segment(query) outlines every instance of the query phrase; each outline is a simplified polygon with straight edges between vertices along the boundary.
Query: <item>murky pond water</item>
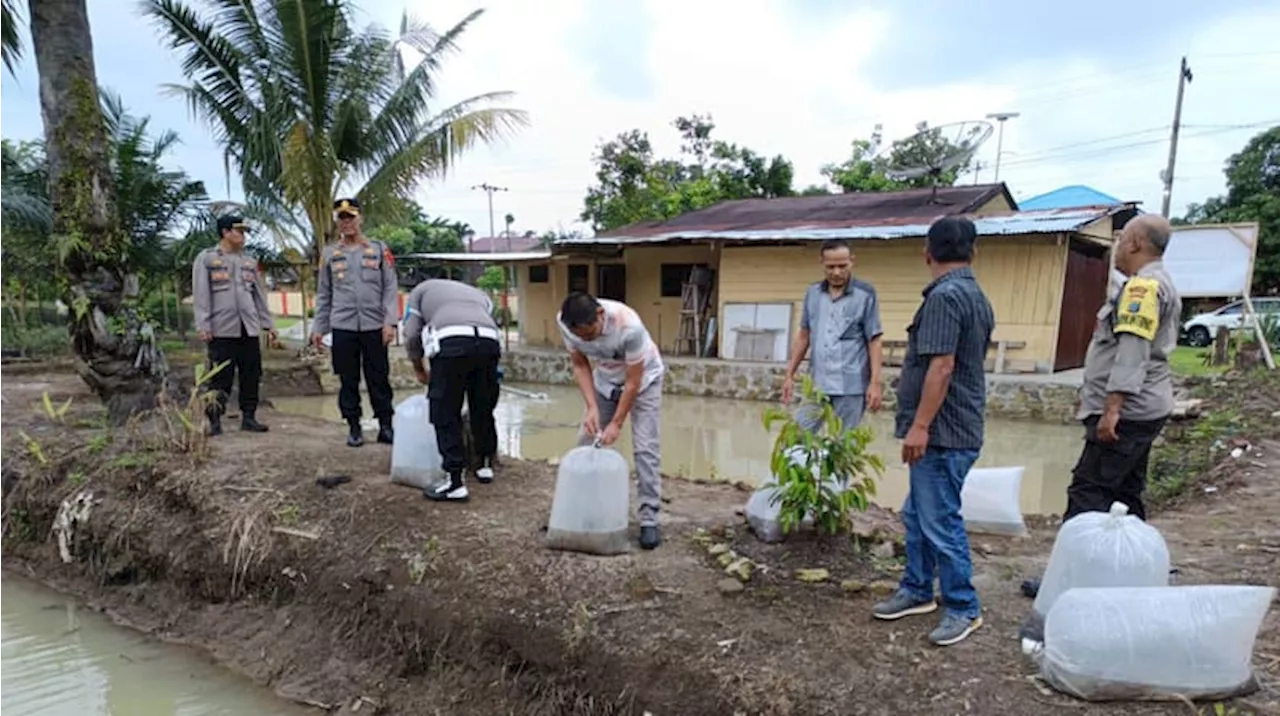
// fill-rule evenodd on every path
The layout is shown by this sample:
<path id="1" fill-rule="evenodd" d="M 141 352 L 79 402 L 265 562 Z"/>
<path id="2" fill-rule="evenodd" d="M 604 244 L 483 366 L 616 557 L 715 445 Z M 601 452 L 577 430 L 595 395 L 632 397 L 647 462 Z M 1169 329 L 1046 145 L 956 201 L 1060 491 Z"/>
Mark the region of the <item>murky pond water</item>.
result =
<path id="1" fill-rule="evenodd" d="M 275 697 L 264 689 L 206 661 L 187 649 L 161 643 L 111 622 L 102 615 L 77 608 L 74 600 L 7 572 L 2 579 L 2 641 L 3 663 L 0 708 L 6 716 L 302 716 L 318 713 Z"/>
<path id="2" fill-rule="evenodd" d="M 667 395 L 663 397 L 662 466 L 665 473 L 758 481 L 767 478 L 772 439 L 761 424 L 762 402 Z M 1082 430 L 1076 426 L 990 418 L 979 466 L 1025 466 L 1021 503 L 1026 514 L 1060 513 L 1065 505 L 1065 490 L 1081 446 Z M 501 454 L 534 459 L 558 457 L 573 445 L 582 412 L 581 397 L 574 386 L 511 384 L 514 391 L 504 390 L 496 413 Z M 875 432 L 874 448 L 887 463 L 876 500 L 887 506 L 900 507 L 907 488 L 907 471 L 898 458 L 899 447 L 892 435 L 892 416 L 884 411 L 867 419 Z M 340 420 L 335 396 L 273 399 L 278 410 Z M 630 456 L 629 430 L 625 429 L 620 448 Z M 397 393 L 397 403 L 410 394 L 402 390 Z M 545 394 L 545 398 L 529 397 L 529 392 Z M 366 398 L 365 415 L 370 415 Z"/>

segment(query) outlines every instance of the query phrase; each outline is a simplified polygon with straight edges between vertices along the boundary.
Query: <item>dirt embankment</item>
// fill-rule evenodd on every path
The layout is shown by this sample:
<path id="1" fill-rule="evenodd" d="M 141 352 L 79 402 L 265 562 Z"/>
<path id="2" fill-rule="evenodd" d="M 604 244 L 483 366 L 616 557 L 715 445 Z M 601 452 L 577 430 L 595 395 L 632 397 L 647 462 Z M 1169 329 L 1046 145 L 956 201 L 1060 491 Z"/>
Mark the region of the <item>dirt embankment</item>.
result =
<path id="1" fill-rule="evenodd" d="M 606 558 L 551 552 L 540 545 L 554 483 L 554 467 L 509 460 L 493 485 L 475 485 L 469 505 L 437 505 L 387 481 L 390 450 L 380 445 L 348 450 L 332 423 L 273 413 L 266 436 L 228 431 L 199 466 L 174 448 L 155 422 L 109 433 L 87 390 L 71 375 L 4 374 L 4 564 L 82 596 L 124 620 L 168 639 L 194 644 L 292 698 L 335 709 L 402 714 L 861 714 L 974 713 L 987 715 L 1187 713 L 1184 704 L 1082 705 L 1035 685 L 1015 636 L 1030 603 L 1018 594 L 1018 581 L 1041 570 L 1055 527 L 1044 520 L 1027 540 L 975 537 L 976 583 L 984 601 L 986 626 L 963 644 L 941 651 L 924 642 L 932 618 L 877 624 L 867 614 L 878 593 L 891 588 L 900 568 L 882 539 L 893 540 L 894 517 L 880 510 L 863 518 L 859 530 L 874 548 L 857 553 L 846 540 L 797 539 L 767 547 L 750 538 L 737 512 L 747 495 L 731 486 L 667 480 L 665 544 L 656 551 Z M 1228 460 L 1186 505 L 1153 521 L 1166 533 L 1182 582 L 1280 583 L 1280 443 L 1264 442 Z M 1263 691 L 1235 706 L 1240 714 L 1280 708 L 1280 615 L 1270 614 L 1255 652 Z M 726 575 L 724 547 L 755 565 L 746 584 Z M 89 504 L 70 530 L 54 529 L 62 504 Z M 829 569 L 831 579 L 814 585 L 795 579 L 794 569 Z M 326 490 L 315 478 L 347 474 L 351 481 Z M 68 562 L 60 556 L 58 534 L 64 537 Z"/>

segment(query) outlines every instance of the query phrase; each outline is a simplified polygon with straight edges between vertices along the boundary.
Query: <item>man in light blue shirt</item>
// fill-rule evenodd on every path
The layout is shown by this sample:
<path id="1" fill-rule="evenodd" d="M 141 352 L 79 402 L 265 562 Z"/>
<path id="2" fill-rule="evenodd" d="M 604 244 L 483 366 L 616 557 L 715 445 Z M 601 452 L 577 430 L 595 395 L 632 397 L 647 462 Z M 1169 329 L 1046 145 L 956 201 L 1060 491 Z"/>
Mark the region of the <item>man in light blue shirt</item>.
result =
<path id="1" fill-rule="evenodd" d="M 841 240 L 827 240 L 822 245 L 819 253 L 826 278 L 809 286 L 804 297 L 799 330 L 785 376 L 782 391 L 783 402 L 789 404 L 795 395 L 795 373 L 812 347 L 809 370 L 816 387 L 822 391 L 848 430 L 860 424 L 865 408 L 878 412 L 882 403 L 881 371 L 883 366 L 882 329 L 876 292 L 871 284 L 852 278 L 853 256 L 849 243 Z M 799 416 L 801 425 L 812 432 L 819 426 L 819 412 L 811 406 L 802 406 Z"/>

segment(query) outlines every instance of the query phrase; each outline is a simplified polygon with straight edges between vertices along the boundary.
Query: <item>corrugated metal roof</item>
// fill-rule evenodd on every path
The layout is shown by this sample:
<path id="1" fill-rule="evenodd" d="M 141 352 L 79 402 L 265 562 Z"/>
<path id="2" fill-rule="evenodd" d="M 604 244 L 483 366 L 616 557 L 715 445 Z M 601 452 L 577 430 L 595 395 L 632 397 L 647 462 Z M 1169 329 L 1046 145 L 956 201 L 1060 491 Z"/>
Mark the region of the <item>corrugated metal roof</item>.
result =
<path id="1" fill-rule="evenodd" d="M 798 226 L 842 228 L 852 226 L 907 225 L 930 222 L 942 216 L 971 213 L 998 197 L 1003 197 L 1016 209 L 1016 204 L 1003 183 L 996 184 L 938 187 L 935 197 L 933 189 L 915 189 L 891 192 L 857 192 L 827 195 L 735 200 L 727 201 L 660 221 L 640 222 L 599 234 L 599 238 L 662 235 L 678 232 L 786 230 Z"/>
<path id="2" fill-rule="evenodd" d="M 713 230 L 699 231 L 677 230 L 664 233 L 635 236 L 604 236 L 564 239 L 556 242 L 556 246 L 637 244 L 708 240 L 747 241 L 820 241 L 830 239 L 861 240 L 884 240 L 924 237 L 931 223 L 921 223 L 839 226 L 798 225 L 784 228 L 756 230 Z M 1066 233 L 1074 231 L 1122 209 L 1123 205 L 1114 207 L 1089 207 L 1010 213 L 1001 215 L 971 216 L 981 236 L 995 236 Z"/>
<path id="3" fill-rule="evenodd" d="M 1121 200 L 1084 185 L 1068 185 L 1052 191 L 1018 201 L 1019 208 L 1023 210 L 1036 210 L 1070 208 L 1089 206 L 1098 206 L 1122 204 Z"/>
<path id="4" fill-rule="evenodd" d="M 406 254 L 403 258 L 430 260 L 442 263 L 502 263 L 543 260 L 549 260 L 552 254 L 550 250 L 537 250 L 539 251 L 476 253 L 422 253 Z"/>

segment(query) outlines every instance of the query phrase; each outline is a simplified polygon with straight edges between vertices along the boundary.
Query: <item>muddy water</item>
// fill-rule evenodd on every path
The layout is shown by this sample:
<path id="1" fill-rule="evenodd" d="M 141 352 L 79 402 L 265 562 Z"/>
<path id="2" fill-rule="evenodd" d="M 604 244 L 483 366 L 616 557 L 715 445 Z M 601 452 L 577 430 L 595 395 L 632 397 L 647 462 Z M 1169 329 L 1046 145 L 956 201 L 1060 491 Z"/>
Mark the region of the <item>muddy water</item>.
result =
<path id="1" fill-rule="evenodd" d="M 0 708 L 6 716 L 237 716 L 248 714 L 267 716 L 301 716 L 318 713 L 279 699 L 260 687 L 212 665 L 189 650 L 157 642 L 133 631 L 117 626 L 99 614 L 76 608 L 75 601 L 7 572 L 3 575 L 2 626 L 3 669 Z"/>
<path id="2" fill-rule="evenodd" d="M 662 467 L 666 474 L 758 481 L 767 478 L 772 439 L 761 422 L 762 402 L 667 395 L 663 396 Z M 987 438 L 978 465 L 991 467 L 1025 465 L 1021 502 L 1025 514 L 1061 513 L 1065 505 L 1065 488 L 1081 445 L 1082 431 L 1075 426 L 991 418 L 987 424 Z M 542 393 L 542 400 L 504 390 L 496 413 L 501 454 L 540 460 L 562 455 L 573 443 L 582 413 L 581 397 L 574 386 L 511 384 L 516 391 Z M 892 436 L 892 416 L 883 412 L 868 419 L 875 432 L 874 450 L 882 456 L 887 466 L 880 483 L 877 501 L 886 506 L 899 507 L 907 491 L 907 472 L 898 459 L 899 446 Z M 335 396 L 274 399 L 277 410 L 340 420 Z M 622 449 L 629 457 L 631 436 L 624 430 Z M 410 394 L 400 390 L 395 400 L 403 400 Z M 370 414 L 366 398 L 365 415 Z"/>

